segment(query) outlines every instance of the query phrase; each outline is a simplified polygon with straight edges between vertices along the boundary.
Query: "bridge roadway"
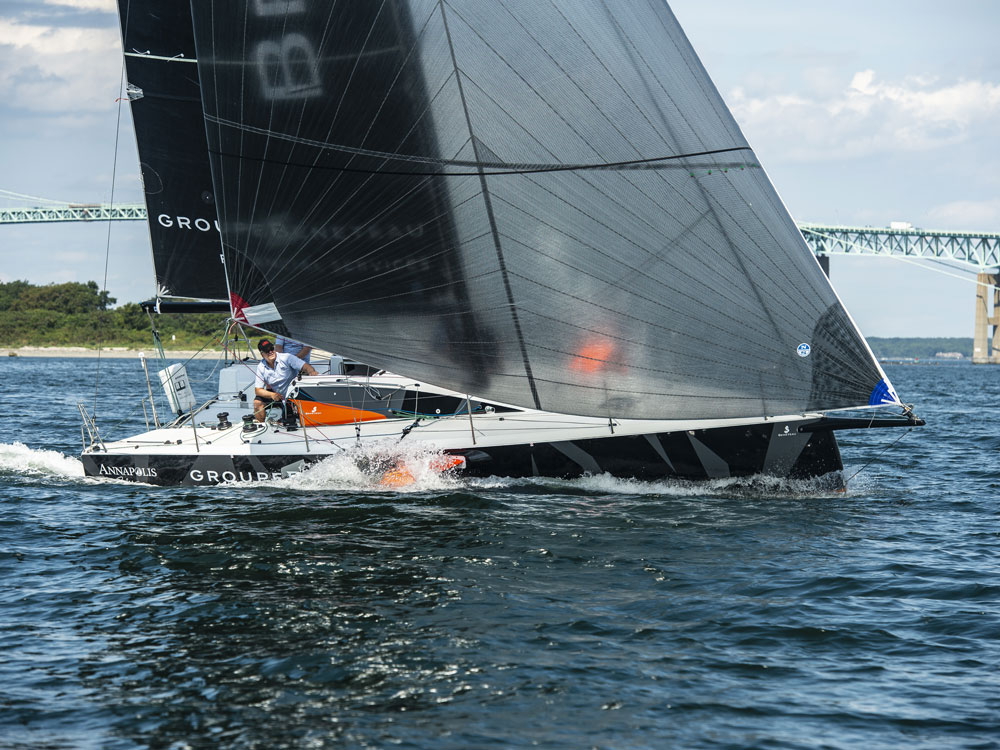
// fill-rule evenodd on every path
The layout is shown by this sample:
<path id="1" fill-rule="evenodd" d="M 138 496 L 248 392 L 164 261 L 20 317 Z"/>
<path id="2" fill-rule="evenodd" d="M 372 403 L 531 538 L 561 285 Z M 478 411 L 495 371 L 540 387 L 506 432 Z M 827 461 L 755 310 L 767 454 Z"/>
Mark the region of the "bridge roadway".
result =
<path id="1" fill-rule="evenodd" d="M 1000 363 L 1000 233 L 944 231 L 915 228 L 903 221 L 887 228 L 836 226 L 807 223 L 798 224 L 809 247 L 822 260 L 835 255 L 905 256 L 915 258 L 949 260 L 975 269 L 978 273 L 973 361 L 981 363 Z M 62 204 L 0 210 L 0 224 L 78 221 L 138 221 L 147 219 L 145 204 Z M 993 326 L 993 336 L 989 335 L 989 326 Z M 828 260 L 822 264 L 828 270 Z"/>
<path id="2" fill-rule="evenodd" d="M 947 259 L 970 266 L 981 271 L 1000 266 L 1000 233 L 963 232 L 932 230 L 909 227 L 858 227 L 825 225 L 801 222 L 797 224 L 811 250 L 817 255 L 891 255 L 924 258 Z M 145 204 L 73 204 L 0 209 L 0 223 L 38 223 L 76 221 L 142 221 L 147 219 Z"/>
<path id="3" fill-rule="evenodd" d="M 967 265 L 981 271 L 1000 266 L 1000 233 L 967 232 L 932 230 L 910 227 L 865 227 L 831 226 L 800 222 L 798 225 L 807 243 L 816 255 L 858 255 L 905 256 L 919 258 L 946 259 Z"/>
<path id="4" fill-rule="evenodd" d="M 138 220 L 146 220 L 146 208 L 144 204 L 67 204 L 65 205 L 39 206 L 18 208 L 0 209 L 0 223 L 40 223 L 78 221 Z"/>

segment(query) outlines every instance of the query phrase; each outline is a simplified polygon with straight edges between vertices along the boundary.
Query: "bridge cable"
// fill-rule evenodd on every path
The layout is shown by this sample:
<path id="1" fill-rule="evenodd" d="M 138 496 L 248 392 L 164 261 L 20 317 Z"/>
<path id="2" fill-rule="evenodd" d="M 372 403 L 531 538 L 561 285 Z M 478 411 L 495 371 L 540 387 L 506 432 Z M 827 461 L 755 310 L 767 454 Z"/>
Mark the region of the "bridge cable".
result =
<path id="1" fill-rule="evenodd" d="M 69 201 L 63 201 L 24 194 L 3 189 L 0 189 L 0 194 L 13 198 L 38 201 L 59 205 L 72 203 Z"/>

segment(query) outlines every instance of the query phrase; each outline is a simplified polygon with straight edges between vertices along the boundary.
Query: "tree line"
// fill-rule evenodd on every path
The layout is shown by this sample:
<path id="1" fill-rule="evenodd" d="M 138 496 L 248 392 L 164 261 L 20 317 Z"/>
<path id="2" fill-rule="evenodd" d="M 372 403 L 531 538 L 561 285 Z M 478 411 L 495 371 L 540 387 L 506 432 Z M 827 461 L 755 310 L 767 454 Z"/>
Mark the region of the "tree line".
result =
<path id="1" fill-rule="evenodd" d="M 148 347 L 152 341 L 150 319 L 138 304 L 129 302 L 115 307 L 117 300 L 101 289 L 95 281 L 37 285 L 24 281 L 0 282 L 0 347 L 34 346 L 133 347 Z M 221 337 L 227 315 L 215 313 L 154 315 L 165 348 L 198 349 Z"/>
<path id="2" fill-rule="evenodd" d="M 933 359 L 938 352 L 959 352 L 967 359 L 972 356 L 973 344 L 973 337 L 937 338 L 928 337 L 920 338 L 892 338 L 866 337 L 873 352 L 878 358 L 904 358 Z"/>
<path id="3" fill-rule="evenodd" d="M 100 289 L 95 281 L 37 285 L 24 281 L 0 282 L 0 347 L 34 346 L 145 347 L 151 343 L 151 324 L 148 316 L 137 303 L 128 303 L 115 307 L 116 299 Z M 154 316 L 165 348 L 197 349 L 221 338 L 226 316 L 218 313 L 174 314 Z M 936 352 L 958 351 L 968 358 L 972 353 L 972 338 L 869 338 L 869 343 L 877 357 L 900 357 L 933 358 Z"/>

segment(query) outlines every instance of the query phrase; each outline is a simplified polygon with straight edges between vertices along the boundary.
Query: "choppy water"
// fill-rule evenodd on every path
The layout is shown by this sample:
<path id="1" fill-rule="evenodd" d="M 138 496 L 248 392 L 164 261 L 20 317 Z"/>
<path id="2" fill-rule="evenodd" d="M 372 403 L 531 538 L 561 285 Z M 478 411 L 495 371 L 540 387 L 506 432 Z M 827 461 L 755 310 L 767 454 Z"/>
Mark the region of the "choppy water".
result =
<path id="1" fill-rule="evenodd" d="M 1000 432 L 995 417 L 1000 394 L 1000 367 L 897 366 L 889 376 L 930 424 L 908 434 L 876 463 L 863 466 L 902 433 L 882 430 L 841 438 L 849 474 L 861 469 L 844 495 L 773 483 L 720 482 L 707 486 L 626 482 L 601 476 L 575 481 L 434 481 L 401 493 L 369 489 L 345 465 L 322 466 L 305 475 L 250 488 L 167 489 L 84 479 L 80 468 L 77 399 L 93 399 L 93 361 L 13 359 L 1 363 L 7 415 L 0 451 L 0 746 L 7 748 L 508 748 L 1000 748 Z M 115 429 L 145 387 L 135 361 L 103 361 L 101 378 L 126 390 L 126 398 L 100 401 L 101 422 L 117 437 L 141 428 L 141 410 Z M 207 377 L 212 365 L 195 363 L 192 370 Z"/>

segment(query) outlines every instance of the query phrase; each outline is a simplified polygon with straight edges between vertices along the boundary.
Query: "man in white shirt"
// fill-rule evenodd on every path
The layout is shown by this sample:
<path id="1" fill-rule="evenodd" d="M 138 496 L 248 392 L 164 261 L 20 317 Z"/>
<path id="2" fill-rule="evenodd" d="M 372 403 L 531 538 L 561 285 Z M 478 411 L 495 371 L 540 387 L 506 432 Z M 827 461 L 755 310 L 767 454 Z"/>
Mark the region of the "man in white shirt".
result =
<path id="1" fill-rule="evenodd" d="M 256 370 L 254 410 L 255 421 L 263 422 L 265 418 L 265 407 L 268 401 L 277 402 L 282 401 L 289 387 L 300 371 L 308 375 L 316 375 L 317 371 L 308 363 L 291 354 L 277 352 L 273 343 L 267 338 L 258 341 L 258 349 L 263 357 Z"/>

